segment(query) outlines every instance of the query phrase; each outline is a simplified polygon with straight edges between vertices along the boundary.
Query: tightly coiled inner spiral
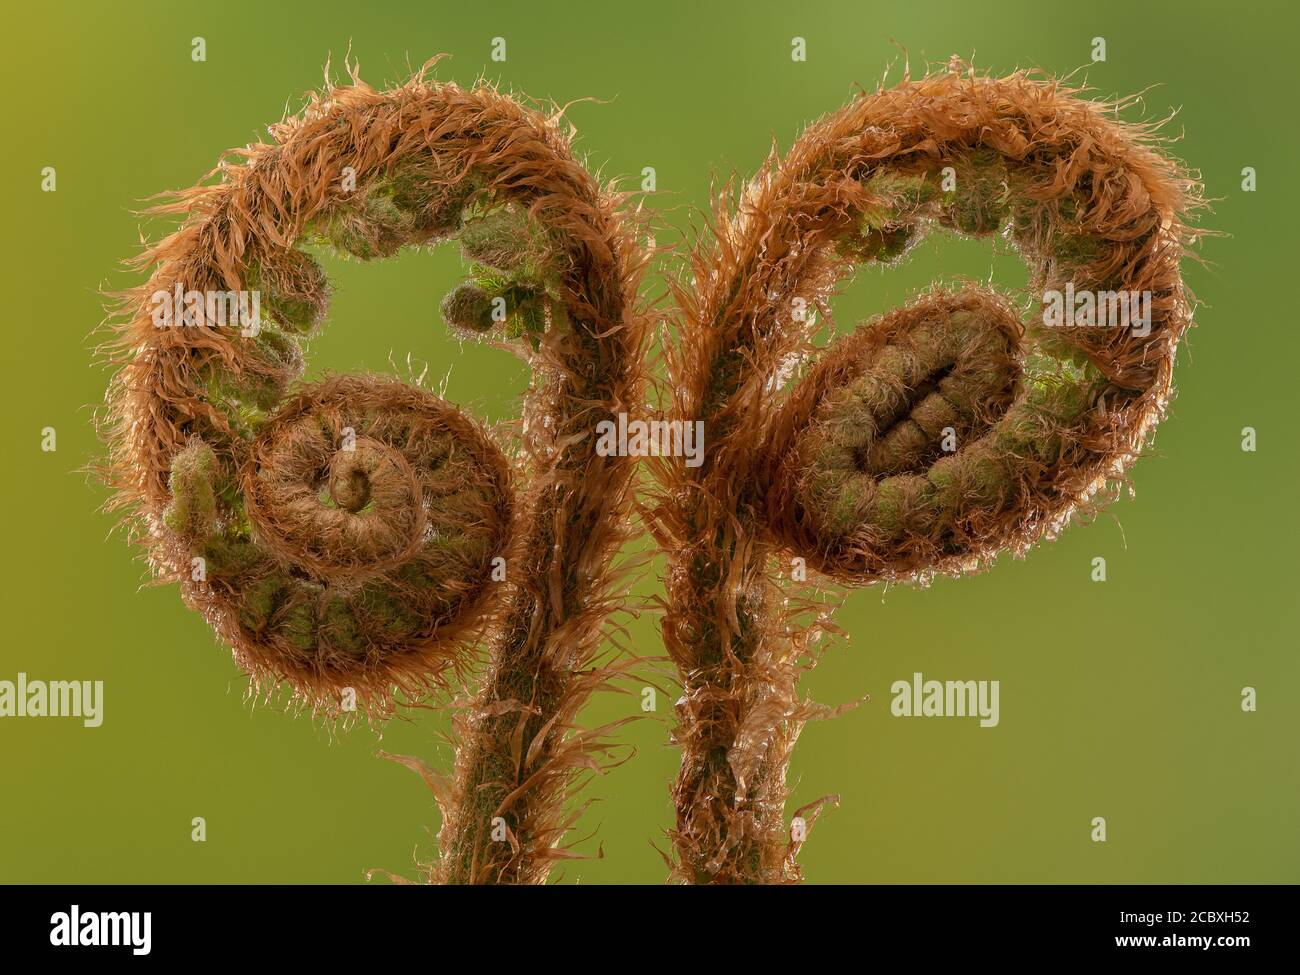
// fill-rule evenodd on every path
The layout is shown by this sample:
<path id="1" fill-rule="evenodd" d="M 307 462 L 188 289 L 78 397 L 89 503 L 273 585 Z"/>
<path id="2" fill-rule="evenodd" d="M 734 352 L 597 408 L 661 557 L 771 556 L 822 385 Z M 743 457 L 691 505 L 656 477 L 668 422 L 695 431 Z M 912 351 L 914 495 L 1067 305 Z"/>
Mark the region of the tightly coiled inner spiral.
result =
<path id="1" fill-rule="evenodd" d="M 216 576 L 242 592 L 236 619 L 239 640 L 263 640 L 286 654 L 315 654 L 343 669 L 372 655 L 398 654 L 436 638 L 441 628 L 452 625 L 483 592 L 491 559 L 501 552 L 509 517 L 509 472 L 504 456 L 464 415 L 433 395 L 399 383 L 345 376 L 307 387 L 279 411 L 254 442 L 241 474 L 241 491 L 253 535 L 274 555 L 233 574 L 216 558 Z M 210 542 L 204 547 L 211 565 L 220 550 Z"/>

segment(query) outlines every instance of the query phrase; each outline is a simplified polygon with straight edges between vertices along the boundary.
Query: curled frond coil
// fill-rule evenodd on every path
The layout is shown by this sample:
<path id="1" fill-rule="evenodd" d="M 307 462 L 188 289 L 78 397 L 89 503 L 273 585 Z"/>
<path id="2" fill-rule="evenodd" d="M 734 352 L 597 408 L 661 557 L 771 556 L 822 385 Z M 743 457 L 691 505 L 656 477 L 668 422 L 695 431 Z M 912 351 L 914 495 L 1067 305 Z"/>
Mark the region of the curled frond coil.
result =
<path id="1" fill-rule="evenodd" d="M 158 577 L 173 581 L 233 648 L 237 662 L 263 685 L 286 681 L 310 707 L 335 713 L 343 691 L 372 714 L 389 714 L 399 692 L 411 700 L 445 685 L 485 639 L 492 648 L 484 689 L 461 724 L 456 781 L 440 791 L 444 817 L 437 880 L 544 880 L 568 820 L 564 796 L 600 741 L 574 732 L 572 717 L 607 673 L 591 666 L 607 615 L 620 604 L 611 559 L 629 529 L 630 461 L 595 456 L 595 424 L 640 403 L 646 318 L 635 309 L 637 282 L 645 257 L 618 194 L 603 188 L 573 156 L 563 122 L 482 84 L 471 89 L 426 80 L 427 66 L 406 83 L 380 92 L 359 79 L 312 94 L 304 110 L 271 127 L 272 142 L 234 150 L 207 179 L 152 211 L 181 216 L 180 227 L 137 258 L 149 281 L 121 295 L 112 354 L 117 367 L 104 418 L 115 507 L 124 510 Z M 330 284 L 309 248 L 320 245 L 365 261 L 454 238 L 473 267 L 471 277 L 443 300 L 443 315 L 455 330 L 515 350 L 535 368 L 523 419 L 522 460 L 513 470 L 495 436 L 437 395 L 384 377 L 353 374 L 302 385 L 303 345 L 326 317 Z M 510 843 L 490 841 L 496 819 L 508 824 Z"/>
<path id="2" fill-rule="evenodd" d="M 1200 202 L 1196 182 L 1156 147 L 1149 128 L 1118 121 L 1118 107 L 1026 72 L 990 79 L 954 62 L 948 71 L 862 96 L 816 124 L 745 186 L 734 209 L 720 199 L 712 238 L 692 256 L 693 280 L 676 288 L 683 336 L 669 363 L 677 413 L 706 421 L 707 461 L 700 469 L 662 464 L 667 487 L 658 507 L 660 540 L 671 554 L 666 642 L 687 690 L 679 707 L 682 768 L 675 788 L 677 877 L 690 882 L 779 882 L 799 879 L 783 814 L 786 767 L 802 722 L 821 713 L 796 695 L 795 683 L 825 616 L 772 581 L 773 556 L 797 557 L 827 578 L 854 585 L 976 571 L 1004 550 L 1018 554 L 1110 496 L 1146 442 L 1170 395 L 1175 350 L 1192 317 L 1179 265 L 1196 234 L 1183 220 Z M 1031 272 L 1028 312 L 984 287 L 939 288 L 833 342 L 810 363 L 816 312 L 855 266 L 892 263 L 933 227 L 972 237 L 1002 236 L 1017 248 Z"/>

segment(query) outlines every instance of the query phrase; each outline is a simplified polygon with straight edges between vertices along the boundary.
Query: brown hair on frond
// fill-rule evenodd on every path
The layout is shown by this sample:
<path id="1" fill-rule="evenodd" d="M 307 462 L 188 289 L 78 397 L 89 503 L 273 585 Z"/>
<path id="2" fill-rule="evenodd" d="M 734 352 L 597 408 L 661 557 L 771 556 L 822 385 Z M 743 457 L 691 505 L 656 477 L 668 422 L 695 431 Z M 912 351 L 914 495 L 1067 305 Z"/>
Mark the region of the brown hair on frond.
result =
<path id="1" fill-rule="evenodd" d="M 116 492 L 110 506 L 122 510 L 158 578 L 179 583 L 186 601 L 207 617 L 260 687 L 285 681 L 313 708 L 336 714 L 340 694 L 352 689 L 361 708 L 383 715 L 399 693 L 413 700 L 447 684 L 445 672 L 461 670 L 507 611 L 510 586 L 499 583 L 502 567 L 523 556 L 521 535 L 536 500 L 515 501 L 515 477 L 495 435 L 428 391 L 379 376 L 349 375 L 301 386 L 304 341 L 320 327 L 330 302 L 327 275 L 301 244 L 316 243 L 365 261 L 390 256 L 400 248 L 448 240 L 506 211 L 533 236 L 519 240 L 537 282 L 516 274 L 502 286 L 525 298 L 491 339 L 529 358 L 549 377 L 573 374 L 572 353 L 591 354 L 588 324 L 606 333 L 621 326 L 639 251 L 620 268 L 602 222 L 614 205 L 573 158 L 559 117 L 531 109 L 486 85 L 468 89 L 426 80 L 426 69 L 390 91 L 377 91 L 358 79 L 311 95 L 304 110 L 269 128 L 274 141 L 234 150 L 202 183 L 174 194 L 150 212 L 181 217 L 179 228 L 144 251 L 132 265 L 150 273 L 147 282 L 119 295 L 110 352 L 117 368 L 102 426 L 111 449 L 105 472 Z M 524 427 L 530 456 L 547 452 L 554 423 L 534 414 Z M 556 408 L 555 391 L 543 383 L 528 398 L 532 413 Z M 240 317 L 238 302 L 223 296 L 259 294 L 261 321 Z"/>
<path id="2" fill-rule="evenodd" d="M 1120 104 L 1097 101 L 1056 81 L 1022 72 L 993 79 L 954 61 L 947 70 L 863 95 L 809 127 L 782 157 L 775 154 L 735 198 L 717 200 L 711 236 L 693 254 L 689 278 L 674 289 L 682 335 L 668 360 L 676 416 L 704 420 L 708 450 L 702 468 L 662 462 L 656 533 L 670 558 L 665 641 L 685 687 L 676 739 L 684 751 L 676 787 L 675 876 L 689 882 L 783 882 L 800 878 L 783 812 L 789 757 L 803 721 L 824 713 L 797 696 L 796 682 L 818 634 L 830 628 L 824 605 L 788 578 L 795 560 L 837 582 L 915 581 L 981 569 L 1004 550 L 1018 554 L 1114 494 L 1170 399 L 1174 353 L 1192 318 L 1179 264 L 1198 235 L 1184 220 L 1200 203 L 1198 183 L 1159 149 L 1151 128 L 1119 121 Z M 860 264 L 889 265 L 935 227 L 972 237 L 1004 236 L 1018 248 L 1030 270 L 1030 314 L 983 287 L 936 288 L 820 351 L 811 344 L 818 318 L 842 278 Z M 1065 290 L 1145 295 L 1144 318 L 1104 328 L 1074 316 L 1045 321 L 1046 296 Z"/>
<path id="3" fill-rule="evenodd" d="M 310 708 L 333 714 L 350 688 L 360 709 L 385 717 L 398 703 L 458 684 L 482 645 L 490 650 L 480 691 L 456 716 L 456 769 L 445 777 L 413 758 L 443 810 L 439 858 L 425 876 L 441 882 L 538 883 L 566 856 L 565 837 L 577 814 L 567 801 L 584 778 L 609 764 L 608 727 L 583 730 L 576 717 L 589 696 L 622 679 L 637 657 L 604 660 L 602 648 L 619 640 L 611 615 L 628 609 L 628 565 L 615 565 L 616 551 L 632 535 L 633 458 L 598 455 L 595 425 L 643 406 L 649 314 L 637 297 L 648 254 L 641 217 L 575 159 L 563 112 L 524 104 L 483 82 L 470 89 L 427 79 L 430 64 L 387 92 L 369 87 L 350 67 L 350 82 L 312 93 L 303 111 L 270 128 L 273 142 L 234 150 L 202 184 L 175 194 L 152 212 L 181 216 L 181 226 L 135 260 L 149 281 L 120 295 L 111 352 L 116 367 L 103 426 L 115 499 L 161 580 L 174 580 L 221 634 L 261 689 L 287 682 Z M 521 355 L 534 369 L 521 421 L 493 434 L 430 392 L 383 377 L 348 374 L 301 386 L 302 344 L 326 317 L 330 288 L 324 270 L 299 244 L 313 242 L 365 261 L 447 239 L 457 239 L 473 273 L 441 306 L 451 329 Z M 233 329 L 225 296 L 256 289 L 269 322 Z M 156 296 L 219 293 L 213 308 L 185 301 L 178 327 L 159 327 Z"/>

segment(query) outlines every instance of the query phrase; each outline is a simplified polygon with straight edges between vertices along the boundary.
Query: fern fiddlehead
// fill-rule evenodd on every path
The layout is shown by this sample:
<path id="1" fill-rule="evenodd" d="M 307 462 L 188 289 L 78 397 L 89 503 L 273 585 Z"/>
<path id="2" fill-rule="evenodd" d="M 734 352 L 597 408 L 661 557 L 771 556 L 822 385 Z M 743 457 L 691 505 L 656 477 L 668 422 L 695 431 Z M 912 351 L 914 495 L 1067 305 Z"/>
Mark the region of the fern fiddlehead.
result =
<path id="1" fill-rule="evenodd" d="M 560 122 L 489 88 L 428 83 L 423 70 L 403 86 L 379 92 L 358 79 L 313 95 L 305 110 L 270 129 L 275 141 L 238 150 L 205 182 L 156 209 L 183 217 L 180 227 L 137 259 L 151 278 L 122 297 L 106 431 L 110 444 L 109 475 L 158 576 L 179 582 L 186 601 L 203 612 L 260 687 L 286 681 L 312 708 L 335 713 L 343 691 L 372 714 L 389 714 L 399 693 L 411 700 L 446 686 L 484 640 L 492 647 L 482 690 L 461 718 L 455 777 L 429 776 L 443 811 L 439 858 L 428 878 L 445 882 L 542 882 L 570 820 L 564 799 L 602 737 L 573 727 L 576 710 L 612 671 L 594 666 L 605 618 L 618 602 L 611 558 L 628 529 L 630 460 L 595 457 L 592 428 L 640 400 L 645 319 L 635 308 L 642 253 L 616 195 L 603 189 L 573 156 Z M 383 377 L 352 374 L 301 385 L 302 345 L 326 316 L 329 282 L 302 243 L 318 243 L 366 261 L 447 239 L 458 239 L 475 275 L 443 301 L 452 328 L 511 348 L 534 365 L 517 471 L 483 426 L 430 392 Z M 249 293 L 270 320 L 235 311 Z M 504 824 L 507 841 L 493 842 L 494 825 Z"/>
<path id="2" fill-rule="evenodd" d="M 627 533 L 631 461 L 597 456 L 591 430 L 640 401 L 646 318 L 634 308 L 642 257 L 617 203 L 574 159 L 555 124 L 489 89 L 425 84 L 419 76 L 401 89 L 332 88 L 220 175 L 160 209 L 185 214 L 181 229 L 141 256 L 151 281 L 125 297 L 119 372 L 111 396 L 112 475 L 161 575 L 177 580 L 259 682 L 287 681 L 309 702 L 328 710 L 347 687 L 374 713 L 442 685 L 485 634 L 493 651 L 480 695 L 462 718 L 455 776 L 443 778 L 417 762 L 442 805 L 441 856 L 428 877 L 445 882 L 544 881 L 571 819 L 563 800 L 602 734 L 574 729 L 577 707 L 618 669 L 593 666 L 603 621 L 618 600 L 609 559 Z M 710 452 L 702 469 L 669 466 L 656 532 L 672 554 L 665 639 L 687 691 L 678 707 L 683 764 L 675 790 L 677 877 L 693 882 L 790 881 L 800 876 L 784 824 L 785 770 L 802 722 L 821 713 L 796 695 L 802 657 L 825 621 L 804 618 L 809 604 L 773 582 L 772 555 L 796 554 L 827 577 L 850 585 L 975 570 L 1005 549 L 1021 552 L 1112 488 L 1139 451 L 1169 396 L 1173 354 L 1191 314 L 1179 273 L 1196 187 L 1132 128 L 1059 86 L 1018 75 L 997 81 L 953 71 L 860 99 L 813 128 L 747 188 L 736 215 L 719 209 L 716 240 L 693 255 L 695 282 L 677 291 L 684 334 L 669 360 L 678 415 L 706 420 Z M 457 331 L 505 343 L 537 366 L 523 426 L 527 477 L 519 478 L 489 434 L 455 408 L 422 390 L 377 377 L 346 376 L 300 387 L 301 343 L 325 316 L 326 275 L 296 241 L 314 239 L 365 260 L 455 236 L 475 273 L 443 301 L 443 315 Z M 937 290 L 833 344 L 790 390 L 785 379 L 811 351 L 809 316 L 854 264 L 891 262 L 933 224 L 976 237 L 1006 232 L 1027 259 L 1034 288 L 1146 295 L 1142 328 L 1027 316 L 987 289 Z M 248 289 L 260 294 L 274 324 L 236 333 L 214 320 L 212 299 Z M 149 301 L 174 293 L 175 329 L 162 328 Z M 498 558 L 510 565 L 509 586 L 488 584 Z M 344 164 L 357 180 L 351 192 L 336 191 Z"/>
<path id="3" fill-rule="evenodd" d="M 812 126 L 744 188 L 734 211 L 720 200 L 713 238 L 692 255 L 693 279 L 676 287 L 682 335 L 668 363 L 678 416 L 704 419 L 709 452 L 702 468 L 665 465 L 657 531 L 670 557 L 665 640 L 684 685 L 676 737 L 684 754 L 674 791 L 676 878 L 688 882 L 792 882 L 801 877 L 784 816 L 786 768 L 802 723 L 823 712 L 798 696 L 796 684 L 812 639 L 829 623 L 808 616 L 810 601 L 775 582 L 775 556 L 799 557 L 829 580 L 852 585 L 979 570 L 1004 550 L 1019 554 L 1113 492 L 1164 412 L 1177 343 L 1192 321 L 1179 263 L 1196 235 L 1182 220 L 1199 199 L 1193 180 L 1154 148 L 1145 129 L 1116 121 L 1115 105 L 1092 102 L 1053 81 L 1017 74 L 1002 79 L 980 76 L 954 61 L 949 71 L 863 96 Z M 809 365 L 816 310 L 855 265 L 891 263 L 933 226 L 970 236 L 1006 235 L 1031 271 L 1029 311 L 985 288 L 938 289 L 832 343 Z M 1139 305 L 1110 316 L 1070 306 L 1059 321 L 1043 311 L 1046 295 L 1132 295 Z"/>

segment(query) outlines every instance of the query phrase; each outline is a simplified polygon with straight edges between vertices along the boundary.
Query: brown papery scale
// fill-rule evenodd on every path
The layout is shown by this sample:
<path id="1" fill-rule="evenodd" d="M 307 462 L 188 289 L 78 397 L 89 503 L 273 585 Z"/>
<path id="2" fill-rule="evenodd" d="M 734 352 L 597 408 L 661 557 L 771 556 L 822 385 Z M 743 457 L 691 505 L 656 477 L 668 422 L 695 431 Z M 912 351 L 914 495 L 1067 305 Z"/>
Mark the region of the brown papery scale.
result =
<path id="1" fill-rule="evenodd" d="M 1095 101 L 1050 79 L 1021 74 L 990 79 L 955 61 L 946 72 L 864 95 L 810 127 L 780 159 L 774 155 L 732 204 L 719 200 L 712 235 L 692 256 L 692 278 L 675 288 L 682 338 L 668 358 L 676 415 L 705 421 L 706 456 L 702 467 L 663 462 L 656 534 L 670 559 L 665 639 L 684 686 L 676 737 L 684 753 L 675 787 L 674 878 L 689 883 L 781 883 L 801 879 L 795 856 L 823 803 L 784 815 L 790 754 L 804 722 L 830 712 L 798 697 L 797 679 L 813 660 L 812 643 L 832 626 L 813 585 L 916 581 L 981 569 L 1004 550 L 1017 554 L 1114 495 L 1170 399 L 1175 350 L 1192 317 L 1179 265 L 1196 234 L 1182 221 L 1200 202 L 1197 183 L 1159 150 L 1149 128 L 1117 121 L 1121 105 Z M 1016 247 L 1029 268 L 1030 288 L 1021 304 L 975 285 L 933 289 L 814 354 L 815 313 L 855 266 L 892 263 L 934 227 L 970 237 L 1002 236 Z M 1045 295 L 1066 290 L 1146 294 L 1150 321 L 1123 320 L 1101 328 L 1070 315 L 1059 326 L 1043 317 Z M 813 572 L 806 584 L 790 578 L 797 558 Z"/>
<path id="2" fill-rule="evenodd" d="M 646 320 L 635 299 L 645 255 L 615 193 L 604 189 L 573 156 L 561 116 L 525 106 L 485 84 L 468 89 L 427 79 L 428 65 L 405 84 L 378 92 L 352 72 L 350 83 L 311 94 L 304 110 L 271 127 L 272 142 L 234 150 L 207 179 L 151 211 L 181 217 L 180 226 L 135 260 L 149 281 L 121 295 L 111 353 L 117 367 L 102 428 L 111 447 L 106 473 L 156 576 L 175 582 L 230 646 L 260 692 L 284 683 L 315 713 L 341 715 L 350 701 L 377 718 L 455 684 L 485 646 L 489 650 L 480 691 L 456 717 L 457 768 L 449 777 L 407 758 L 433 788 L 443 813 L 438 862 L 426 866 L 426 879 L 444 882 L 541 882 L 565 852 L 560 843 L 577 813 L 565 803 L 579 775 L 601 766 L 605 730 L 575 727 L 580 705 L 630 664 L 601 662 L 602 630 L 626 589 L 612 558 L 629 531 L 631 460 L 596 456 L 593 425 L 643 402 Z M 302 384 L 303 345 L 326 318 L 330 284 L 307 248 L 322 247 L 366 262 L 446 239 L 460 241 L 473 275 L 443 307 L 456 331 L 510 350 L 534 366 L 520 434 L 499 435 L 418 385 L 372 375 L 342 375 Z M 239 298 L 260 297 L 260 316 L 239 315 Z"/>

